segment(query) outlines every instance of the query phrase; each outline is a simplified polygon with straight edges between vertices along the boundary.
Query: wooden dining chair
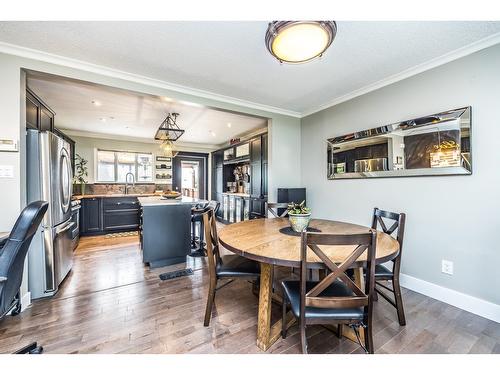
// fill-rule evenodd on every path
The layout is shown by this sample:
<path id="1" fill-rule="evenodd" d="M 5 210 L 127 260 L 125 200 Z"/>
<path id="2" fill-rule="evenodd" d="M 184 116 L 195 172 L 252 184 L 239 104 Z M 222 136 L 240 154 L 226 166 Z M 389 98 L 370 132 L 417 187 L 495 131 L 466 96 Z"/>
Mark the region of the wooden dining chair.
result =
<path id="1" fill-rule="evenodd" d="M 307 354 L 306 326 L 316 324 L 337 324 L 339 337 L 340 337 L 342 324 L 347 324 L 353 328 L 359 343 L 367 353 L 373 353 L 374 349 L 372 333 L 372 322 L 375 266 L 376 231 L 371 230 L 367 233 L 345 235 L 312 233 L 302 232 L 301 245 L 301 261 L 300 280 L 290 280 L 282 282 L 283 292 L 283 304 L 282 337 L 286 338 L 287 328 L 286 317 L 288 304 L 290 305 L 292 313 L 299 321 L 302 352 Z M 365 290 L 361 290 L 345 272 L 354 265 L 363 254 L 366 254 L 367 275 L 365 283 Z M 315 266 L 307 261 L 308 250 L 312 251 L 324 264 L 330 273 L 319 282 L 307 281 L 308 270 Z M 345 259 L 343 263 L 337 266 L 319 246 L 340 246 L 354 248 Z M 364 328 L 364 344 L 360 341 L 359 327 Z"/>
<path id="2" fill-rule="evenodd" d="M 208 326 L 210 322 L 213 307 L 215 300 L 216 291 L 229 284 L 235 279 L 239 278 L 253 280 L 257 281 L 260 276 L 260 267 L 259 263 L 237 255 L 227 255 L 221 256 L 220 252 L 219 243 L 216 225 L 215 211 L 212 208 L 203 214 L 206 246 L 208 262 L 209 278 L 209 289 L 205 314 L 204 321 L 204 326 Z M 228 279 L 229 281 L 222 285 L 216 286 L 219 279 Z"/>
<path id="3" fill-rule="evenodd" d="M 265 204 L 266 214 L 266 218 L 268 212 L 272 214 L 274 218 L 285 218 L 288 213 L 288 203 L 270 203 L 266 202 Z M 282 215 L 278 214 L 278 209 L 286 209 L 280 214 Z"/>
<path id="4" fill-rule="evenodd" d="M 406 325 L 405 316 L 399 279 L 402 255 L 404 233 L 406 216 L 405 213 L 395 213 L 374 208 L 372 224 L 372 229 L 380 229 L 385 233 L 391 235 L 395 234 L 396 238 L 399 243 L 399 252 L 396 258 L 392 260 L 393 266 L 391 270 L 382 265 L 376 265 L 375 270 L 375 279 L 376 283 L 375 287 L 376 295 L 380 295 L 396 308 L 400 326 Z M 379 288 L 382 288 L 392 293 L 394 298 L 392 299 Z M 392 285 L 392 289 L 388 286 L 380 282 L 382 281 L 391 281 Z M 384 219 L 391 221 L 388 225 Z"/>

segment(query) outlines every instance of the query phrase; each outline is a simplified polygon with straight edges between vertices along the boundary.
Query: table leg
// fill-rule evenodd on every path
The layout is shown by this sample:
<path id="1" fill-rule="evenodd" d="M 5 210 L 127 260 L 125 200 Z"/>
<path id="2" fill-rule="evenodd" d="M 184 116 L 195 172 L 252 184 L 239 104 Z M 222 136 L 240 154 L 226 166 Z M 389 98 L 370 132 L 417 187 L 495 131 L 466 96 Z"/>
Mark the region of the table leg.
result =
<path id="1" fill-rule="evenodd" d="M 354 269 L 354 281 L 359 288 L 364 291 L 365 286 L 365 282 L 364 277 L 363 268 L 359 267 Z M 343 331 L 343 336 L 357 343 L 357 338 L 353 329 L 348 326 L 344 326 Z M 360 327 L 359 328 L 359 333 L 361 341 L 364 345 L 364 328 Z"/>
<path id="2" fill-rule="evenodd" d="M 275 324 L 271 325 L 271 309 L 273 297 L 273 279 L 274 269 L 273 265 L 265 263 L 261 263 L 260 289 L 259 294 L 258 326 L 257 329 L 257 345 L 261 350 L 266 351 L 270 348 L 272 344 L 278 340 L 281 334 L 282 319 L 278 320 Z M 291 312 L 289 312 L 287 316 L 287 327 L 291 326 L 295 320 Z"/>

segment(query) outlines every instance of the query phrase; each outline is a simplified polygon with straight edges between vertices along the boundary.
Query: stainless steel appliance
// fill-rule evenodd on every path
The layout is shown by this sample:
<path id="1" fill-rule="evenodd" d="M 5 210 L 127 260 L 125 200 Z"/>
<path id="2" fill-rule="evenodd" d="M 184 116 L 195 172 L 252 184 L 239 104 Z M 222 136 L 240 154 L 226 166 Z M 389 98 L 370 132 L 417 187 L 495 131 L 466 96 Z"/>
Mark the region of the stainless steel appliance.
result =
<path id="1" fill-rule="evenodd" d="M 72 243 L 74 223 L 71 218 L 72 176 L 70 144 L 49 131 L 27 130 L 27 201 L 43 200 L 49 202 L 49 208 L 32 242 L 29 253 L 29 288 L 32 298 L 38 298 L 54 295 L 57 291 L 59 286 L 71 269 L 73 262 L 73 248 Z"/>
<path id="2" fill-rule="evenodd" d="M 387 158 L 375 158 L 373 159 L 355 160 L 355 173 L 364 172 L 384 171 L 388 170 L 387 163 Z"/>
<path id="3" fill-rule="evenodd" d="M 71 234 L 72 240 L 72 247 L 73 251 L 75 250 L 78 245 L 80 236 L 80 216 L 81 202 L 79 199 L 75 199 L 71 201 L 71 220 L 74 224 Z"/>

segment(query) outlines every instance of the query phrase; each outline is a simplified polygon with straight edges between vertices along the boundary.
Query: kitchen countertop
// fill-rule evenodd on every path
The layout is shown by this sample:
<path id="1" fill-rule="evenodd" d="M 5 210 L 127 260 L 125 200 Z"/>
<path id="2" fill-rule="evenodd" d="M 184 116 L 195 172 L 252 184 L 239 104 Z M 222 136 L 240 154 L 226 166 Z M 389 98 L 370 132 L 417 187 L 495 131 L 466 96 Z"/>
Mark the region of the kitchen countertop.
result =
<path id="1" fill-rule="evenodd" d="M 224 195 L 230 195 L 242 197 L 247 198 L 251 197 L 250 196 L 250 194 L 242 193 L 236 193 L 226 192 L 221 193 Z"/>
<path id="2" fill-rule="evenodd" d="M 141 206 L 145 206 L 172 205 L 179 205 L 183 204 L 192 205 L 200 203 L 206 203 L 207 201 L 202 199 L 194 198 L 183 196 L 179 198 L 173 199 L 163 199 L 159 196 L 138 196 L 138 200 Z"/>
<path id="3" fill-rule="evenodd" d="M 156 196 L 160 196 L 161 194 L 150 193 L 138 194 L 130 193 L 132 194 L 117 193 L 113 193 L 115 194 L 93 194 L 77 195 L 73 195 L 73 199 L 97 198 L 108 197 L 145 197 Z"/>

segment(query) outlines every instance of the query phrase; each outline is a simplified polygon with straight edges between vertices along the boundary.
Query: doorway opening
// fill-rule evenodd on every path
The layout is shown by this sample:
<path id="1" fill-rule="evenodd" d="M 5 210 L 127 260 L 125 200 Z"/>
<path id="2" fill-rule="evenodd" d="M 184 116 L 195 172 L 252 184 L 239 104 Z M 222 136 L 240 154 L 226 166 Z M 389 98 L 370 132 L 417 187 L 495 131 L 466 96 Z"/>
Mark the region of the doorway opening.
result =
<path id="1" fill-rule="evenodd" d="M 181 187 L 182 195 L 187 196 L 194 198 L 200 198 L 200 192 L 199 187 L 200 182 L 199 179 L 200 175 L 199 171 L 200 167 L 200 161 L 181 160 Z"/>
<path id="2" fill-rule="evenodd" d="M 173 159 L 173 190 L 180 192 L 182 195 L 200 199 L 207 199 L 208 175 L 207 166 L 208 168 L 208 154 L 203 153 L 185 152 L 179 152 Z"/>

